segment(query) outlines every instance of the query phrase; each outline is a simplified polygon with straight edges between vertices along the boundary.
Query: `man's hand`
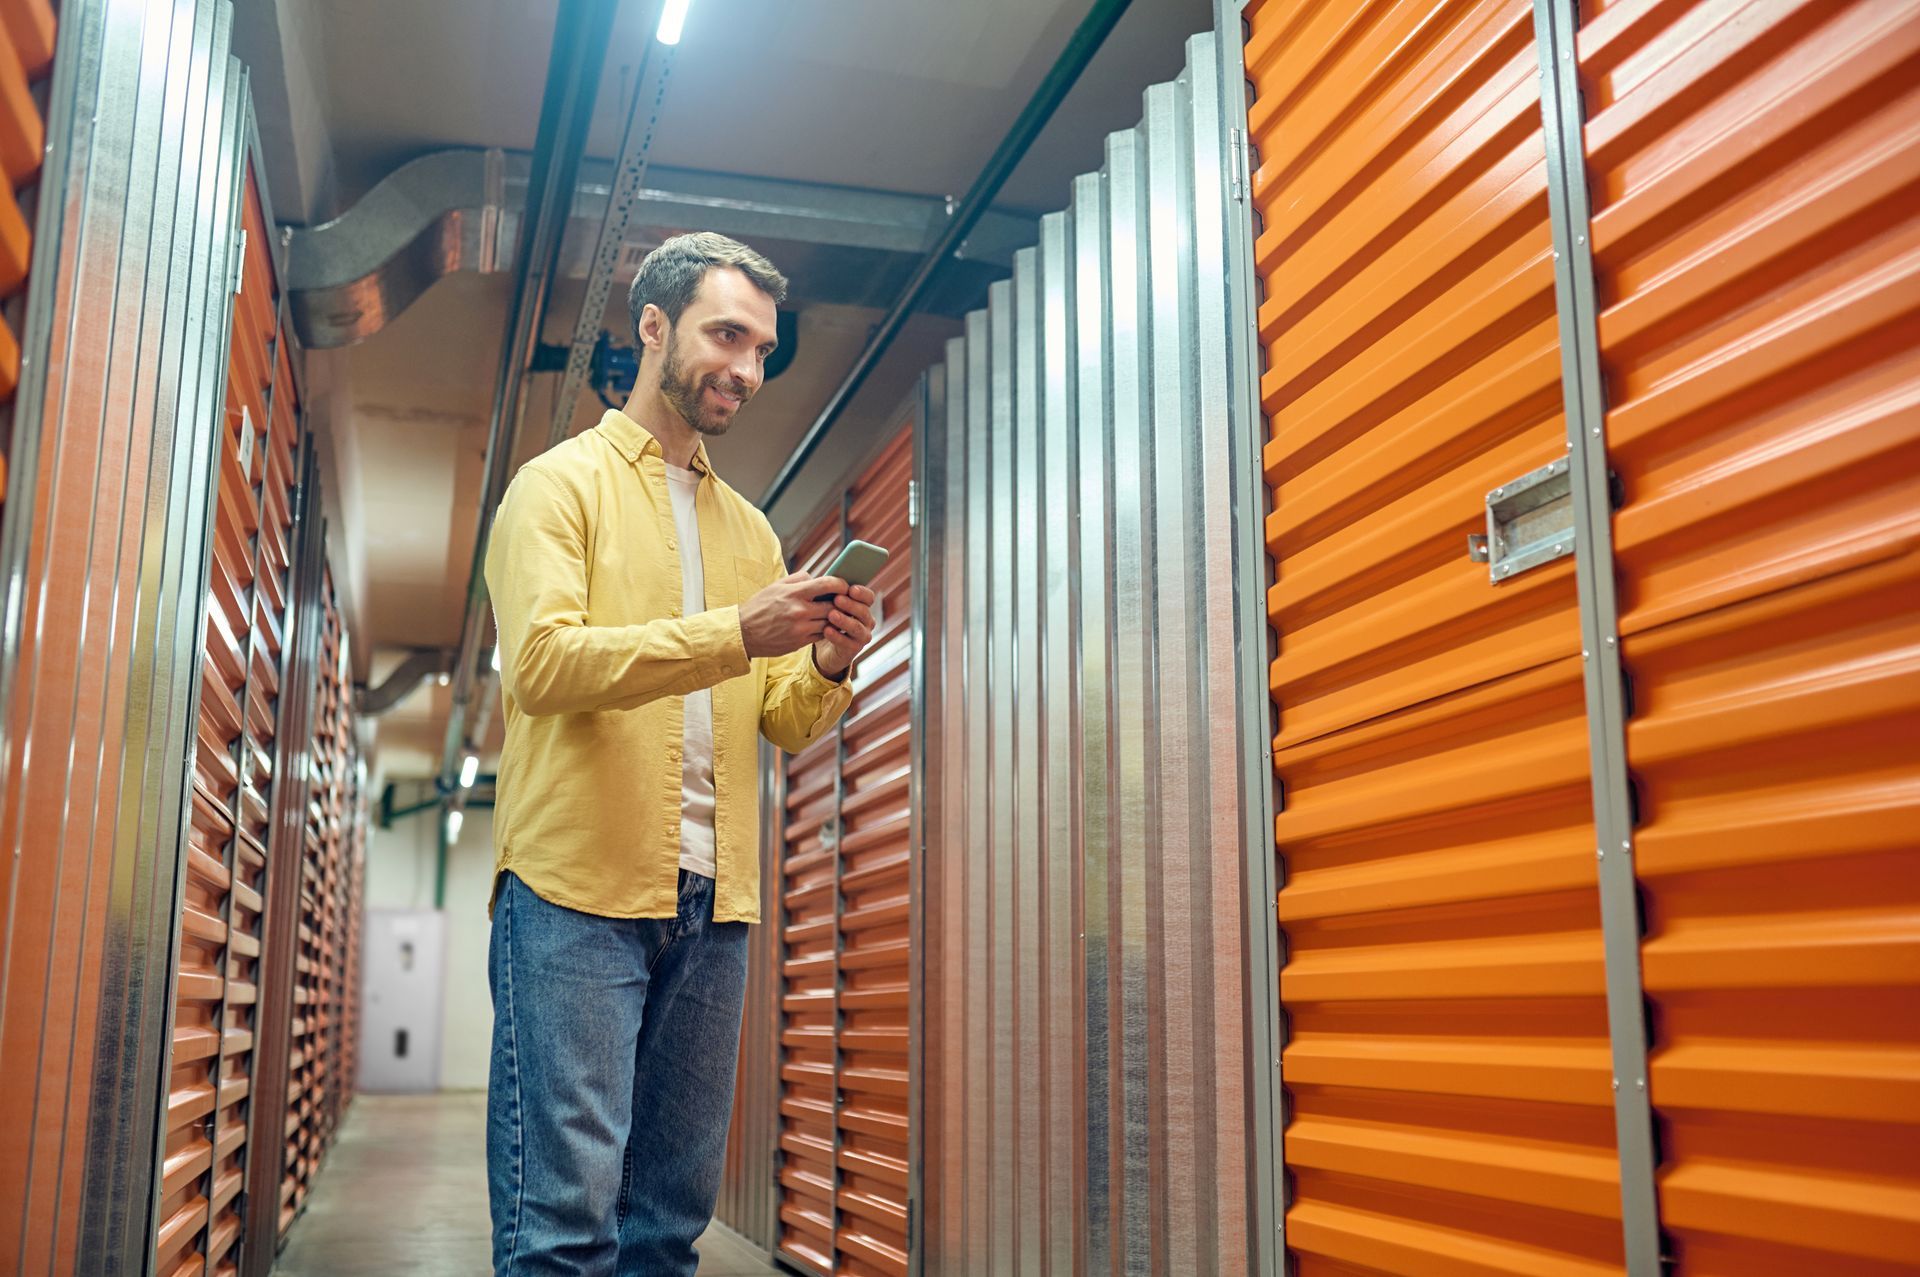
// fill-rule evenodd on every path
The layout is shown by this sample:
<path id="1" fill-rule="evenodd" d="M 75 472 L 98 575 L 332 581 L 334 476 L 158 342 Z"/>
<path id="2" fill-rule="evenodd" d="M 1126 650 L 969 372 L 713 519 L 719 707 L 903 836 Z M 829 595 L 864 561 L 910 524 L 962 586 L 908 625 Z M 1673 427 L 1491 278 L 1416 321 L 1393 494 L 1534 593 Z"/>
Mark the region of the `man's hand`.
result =
<path id="1" fill-rule="evenodd" d="M 825 578 L 815 586 L 829 584 L 836 589 L 821 638 L 815 645 L 813 655 L 816 665 L 824 675 L 836 679 L 842 677 L 854 658 L 871 642 L 874 622 L 871 607 L 876 597 L 873 590 L 865 586 L 847 587 L 836 578 Z"/>
<path id="2" fill-rule="evenodd" d="M 816 596 L 827 592 L 823 586 L 845 589 L 844 583 L 831 579 L 816 579 L 796 571 L 761 589 L 740 606 L 740 625 L 748 657 L 767 657 L 785 655 L 820 639 L 834 605 L 832 601 L 816 601 Z"/>

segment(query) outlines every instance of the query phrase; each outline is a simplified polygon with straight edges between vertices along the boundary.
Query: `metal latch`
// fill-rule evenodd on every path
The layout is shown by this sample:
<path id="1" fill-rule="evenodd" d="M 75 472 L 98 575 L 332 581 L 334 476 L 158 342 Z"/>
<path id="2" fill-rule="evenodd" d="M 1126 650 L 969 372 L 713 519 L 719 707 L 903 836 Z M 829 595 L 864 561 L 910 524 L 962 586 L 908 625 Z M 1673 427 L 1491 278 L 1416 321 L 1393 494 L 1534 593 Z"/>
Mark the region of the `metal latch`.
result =
<path id="1" fill-rule="evenodd" d="M 1497 583 L 1520 572 L 1572 554 L 1577 541 L 1568 461 L 1564 457 L 1492 490 L 1486 497 L 1486 535 L 1469 535 L 1469 560 L 1488 563 L 1490 580 Z"/>

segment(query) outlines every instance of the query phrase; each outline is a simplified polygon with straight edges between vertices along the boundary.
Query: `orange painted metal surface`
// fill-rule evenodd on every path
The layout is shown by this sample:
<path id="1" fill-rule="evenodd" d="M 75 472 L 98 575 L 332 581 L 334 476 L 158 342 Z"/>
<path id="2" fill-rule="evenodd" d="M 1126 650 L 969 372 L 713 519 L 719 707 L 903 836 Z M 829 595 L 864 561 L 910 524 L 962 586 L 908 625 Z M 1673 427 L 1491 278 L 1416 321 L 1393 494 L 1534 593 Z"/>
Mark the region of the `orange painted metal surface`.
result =
<path id="1" fill-rule="evenodd" d="M 323 580 L 321 634 L 312 737 L 312 785 L 307 805 L 295 934 L 297 938 L 284 1158 L 279 1221 L 283 1235 L 304 1207 L 341 1117 L 353 1083 L 342 1067 L 343 1026 L 349 1014 L 344 946 L 359 900 L 349 897 L 352 828 L 360 816 L 352 796 L 357 764 L 352 728 L 351 681 L 344 630 L 330 569 Z"/>
<path id="2" fill-rule="evenodd" d="M 13 37 L 15 22 L 0 20 L 0 169 L 13 186 L 18 187 L 32 180 L 39 172 L 45 145 L 45 126 L 28 82 L 35 69 L 30 64 L 38 59 L 39 53 L 31 42 L 25 50 L 17 48 Z"/>
<path id="3" fill-rule="evenodd" d="M 836 1271 L 858 1277 L 905 1277 L 908 1255 L 910 857 L 912 534 L 908 521 L 908 492 L 913 473 L 912 433 L 909 427 L 858 477 L 848 494 L 848 536 L 888 548 L 891 558 L 875 581 L 877 630 L 850 675 L 855 696 L 843 720 L 840 967 L 838 1225 Z"/>
<path id="4" fill-rule="evenodd" d="M 31 231 L 16 192 L 36 179 L 45 125 L 27 82 L 45 73 L 51 64 L 55 22 L 46 0 L 0 0 L 0 157 L 8 179 L 0 185 L 0 301 L 24 288 L 32 247 Z M 17 338 L 5 320 L 0 320 L 0 404 L 11 400 L 18 387 L 21 355 Z M 5 459 L 0 457 L 0 502 L 5 498 Z M 24 146 L 34 149 L 31 158 L 22 158 L 14 153 Z"/>
<path id="5" fill-rule="evenodd" d="M 1266 535 L 1277 565 L 1269 609 L 1282 638 L 1271 678 L 1287 745 L 1578 650 L 1571 562 L 1523 574 L 1496 590 L 1466 557 L 1466 536 L 1483 528 L 1485 493 L 1565 453 L 1541 121 L 1528 4 L 1512 0 L 1445 7 L 1387 3 L 1336 7 L 1270 0 L 1249 7 L 1248 67 L 1258 92 L 1248 119 L 1260 161 L 1252 180 L 1263 221 L 1255 261 L 1266 291 L 1258 316 L 1267 362 L 1260 389 L 1273 429 L 1262 460 L 1275 497 Z"/>
<path id="6" fill-rule="evenodd" d="M 1635 854 L 1646 907 L 1643 974 L 1652 1023 L 1651 1094 L 1660 1125 L 1660 1218 L 1679 1273 L 1716 1277 L 1889 1277 L 1920 1264 L 1920 874 L 1913 868 L 1920 807 L 1920 239 L 1920 10 L 1885 2 L 1686 5 L 1617 1 L 1592 9 L 1580 35 L 1610 451 L 1627 500 L 1615 519 L 1627 664 L 1637 702 L 1627 752 L 1642 815 Z"/>
<path id="7" fill-rule="evenodd" d="M 1577 602 L 1571 561 L 1554 562 L 1495 587 L 1466 553 L 1489 491 L 1566 453 L 1551 240 L 1531 5 L 1522 0 L 1331 5 L 1259 0 L 1246 8 L 1258 238 L 1270 518 L 1276 768 L 1285 792 L 1276 831 L 1286 884 L 1277 901 L 1288 957 L 1279 990 L 1290 1032 L 1282 1063 L 1291 1116 L 1283 1147 L 1291 1185 L 1285 1235 L 1299 1274 L 1619 1273 L 1623 1254 Z"/>
<path id="8" fill-rule="evenodd" d="M 780 1153 L 777 1250 L 817 1273 L 831 1272 L 835 1253 L 837 1034 L 838 1023 L 837 822 L 838 735 L 829 732 L 803 753 L 786 759 L 785 800 L 779 869 L 781 948 L 778 1148 Z M 839 518 L 826 519 L 800 543 L 790 562 L 794 571 L 822 572 L 840 543 Z"/>

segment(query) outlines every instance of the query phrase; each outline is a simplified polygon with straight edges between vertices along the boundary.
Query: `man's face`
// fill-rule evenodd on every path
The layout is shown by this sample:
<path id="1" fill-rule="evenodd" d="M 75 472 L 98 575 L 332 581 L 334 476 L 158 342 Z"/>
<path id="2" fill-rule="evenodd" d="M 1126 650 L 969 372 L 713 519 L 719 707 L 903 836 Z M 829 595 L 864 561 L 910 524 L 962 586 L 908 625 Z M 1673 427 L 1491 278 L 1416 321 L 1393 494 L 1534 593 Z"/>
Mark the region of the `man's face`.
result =
<path id="1" fill-rule="evenodd" d="M 727 431 L 740 407 L 757 391 L 763 380 L 765 360 L 776 347 L 776 309 L 772 300 L 738 270 L 718 267 L 708 271 L 692 303 L 686 308 L 677 324 L 667 325 L 664 315 L 650 312 L 664 334 L 661 393 L 691 428 L 704 435 L 719 436 Z"/>

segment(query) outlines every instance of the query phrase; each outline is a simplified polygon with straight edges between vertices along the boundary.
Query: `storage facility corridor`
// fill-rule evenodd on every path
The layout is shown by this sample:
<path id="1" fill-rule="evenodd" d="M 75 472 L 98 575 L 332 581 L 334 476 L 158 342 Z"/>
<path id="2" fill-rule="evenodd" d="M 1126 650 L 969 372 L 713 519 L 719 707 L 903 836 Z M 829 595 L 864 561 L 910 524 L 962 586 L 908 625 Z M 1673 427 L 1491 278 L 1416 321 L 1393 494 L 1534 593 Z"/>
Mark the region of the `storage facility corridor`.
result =
<path id="1" fill-rule="evenodd" d="M 1865 0 L 0 0 L 0 1277 L 361 1277 L 368 1274 L 1437 1277 L 1920 1277 L 1920 4 Z"/>

